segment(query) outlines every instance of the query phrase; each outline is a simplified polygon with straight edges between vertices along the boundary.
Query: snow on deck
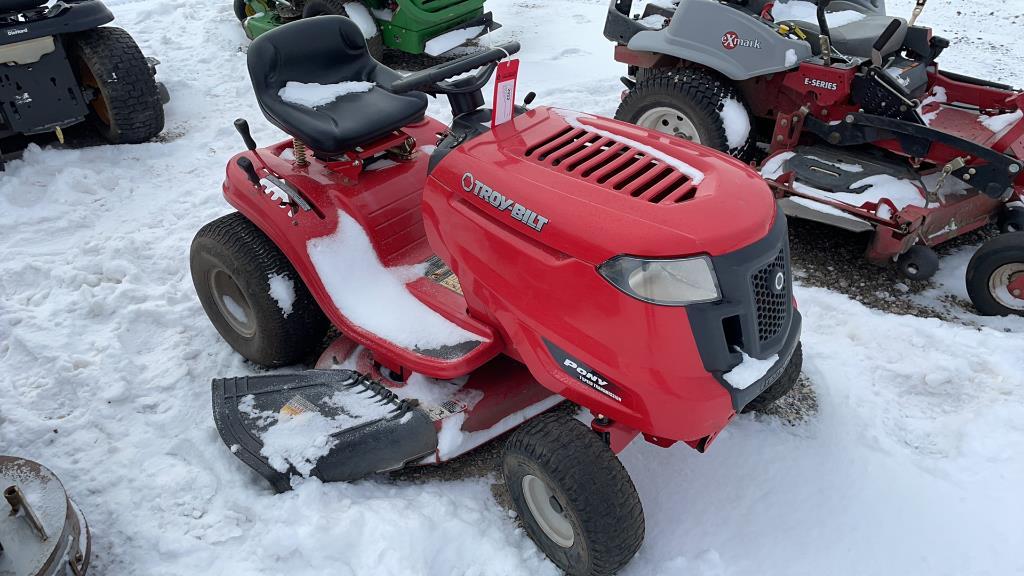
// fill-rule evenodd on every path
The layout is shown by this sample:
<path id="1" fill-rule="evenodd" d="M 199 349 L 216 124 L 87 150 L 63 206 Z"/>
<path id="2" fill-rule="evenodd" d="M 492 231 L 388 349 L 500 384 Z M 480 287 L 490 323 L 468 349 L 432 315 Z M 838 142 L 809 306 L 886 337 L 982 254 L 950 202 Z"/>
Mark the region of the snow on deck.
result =
<path id="1" fill-rule="evenodd" d="M 153 575 L 448 575 L 555 576 L 558 572 L 492 497 L 493 477 L 414 482 L 372 479 L 347 485 L 304 481 L 292 492 L 279 495 L 230 452 L 215 432 L 208 383 L 212 377 L 256 372 L 225 344 L 205 316 L 188 275 L 187 247 L 201 225 L 233 210 L 221 197 L 225 163 L 243 147 L 231 122 L 247 116 L 256 141 L 264 146 L 285 137 L 261 117 L 246 73 L 245 37 L 227 2 L 112 0 L 107 5 L 147 54 L 161 59 L 158 76 L 170 89 L 166 130 L 158 143 L 72 149 L 32 147 L 0 176 L 0 416 L 0 439 L 5 451 L 41 461 L 59 475 L 95 530 L 92 573 Z M 621 456 L 639 491 L 647 519 L 647 541 L 622 576 L 694 574 L 732 576 L 996 575 L 1024 573 L 1020 520 L 1024 515 L 1024 376 L 1024 320 L 966 318 L 982 327 L 876 312 L 832 291 L 795 286 L 804 323 L 804 370 L 818 396 L 819 413 L 794 428 L 772 418 L 743 415 L 735 419 L 704 455 L 680 445 L 665 450 L 636 440 Z M 546 104 L 613 115 L 626 67 L 613 61 L 601 28 L 609 4 L 488 0 L 487 7 L 503 25 L 489 42 L 522 41 L 520 83 Z M 954 42 L 942 55 L 943 68 L 1014 85 L 1024 84 L 1024 70 L 1013 56 L 1024 21 L 1006 17 L 1007 2 L 930 2 L 920 20 Z M 889 12 L 905 17 L 913 7 L 911 0 L 888 0 Z M 947 258 L 965 267 L 973 246 Z M 443 99 L 434 99 L 429 111 L 447 119 Z"/>

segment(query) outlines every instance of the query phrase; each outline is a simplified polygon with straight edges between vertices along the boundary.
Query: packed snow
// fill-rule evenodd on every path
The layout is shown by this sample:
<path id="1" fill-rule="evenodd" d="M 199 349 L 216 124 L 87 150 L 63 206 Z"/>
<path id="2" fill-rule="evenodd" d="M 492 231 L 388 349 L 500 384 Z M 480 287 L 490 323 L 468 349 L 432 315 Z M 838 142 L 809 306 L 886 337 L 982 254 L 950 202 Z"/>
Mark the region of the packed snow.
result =
<path id="1" fill-rule="evenodd" d="M 374 82 L 358 81 L 347 81 L 331 84 L 307 83 L 288 81 L 284 87 L 279 90 L 279 96 L 286 102 L 307 107 L 314 108 L 328 104 L 343 96 L 350 94 L 367 92 L 375 86 Z"/>
<path id="2" fill-rule="evenodd" d="M 794 49 L 787 49 L 785 56 L 785 66 L 788 67 L 795 66 L 798 62 L 798 55 Z"/>
<path id="3" fill-rule="evenodd" d="M 795 156 L 795 152 L 789 151 L 776 154 L 763 163 L 760 172 L 763 178 L 774 180 L 786 172 L 786 164 L 788 160 Z"/>
<path id="4" fill-rule="evenodd" d="M 947 103 L 947 93 L 945 88 L 940 86 L 935 86 L 932 91 L 928 96 L 921 100 L 917 110 L 923 121 L 926 126 L 930 124 L 935 118 L 941 110 L 941 104 Z M 924 111 L 926 107 L 933 108 L 928 112 Z"/>
<path id="5" fill-rule="evenodd" d="M 209 379 L 256 372 L 221 340 L 196 298 L 188 268 L 188 244 L 200 226 L 232 210 L 220 195 L 226 161 L 244 147 L 230 122 L 247 116 L 258 144 L 266 145 L 286 138 L 260 116 L 246 72 L 244 35 L 227 2 L 110 0 L 106 4 L 147 54 L 161 59 L 158 76 L 170 89 L 166 130 L 158 141 L 141 145 L 63 149 L 54 144 L 30 147 L 21 159 L 10 159 L 0 179 L 0 439 L 5 451 L 41 461 L 59 475 L 94 529 L 93 569 L 97 574 L 406 575 L 554 576 L 558 573 L 492 496 L 493 477 L 411 482 L 380 477 L 344 485 L 299 480 L 294 491 L 279 495 L 231 453 L 218 436 L 210 412 Z M 834 291 L 796 285 L 794 291 L 804 318 L 804 371 L 818 397 L 819 412 L 794 427 L 772 417 L 738 415 L 703 455 L 680 444 L 665 450 L 637 440 L 620 456 L 640 494 L 647 521 L 646 543 L 622 575 L 968 575 L 1024 573 L 1020 520 L 1024 515 L 1024 375 L 1024 320 L 968 315 L 950 322 L 873 311 Z M 537 102 L 612 116 L 618 103 L 624 66 L 615 62 L 601 33 L 608 2 L 486 0 L 502 26 L 486 42 L 522 41 L 520 86 L 538 93 Z M 943 68 L 1014 85 L 1024 84 L 1014 42 L 1024 34 L 1024 20 L 1007 17 L 1007 2 L 930 3 L 920 20 L 954 42 L 942 55 Z M 920 295 L 930 307 L 962 289 L 962 273 L 975 247 L 966 246 L 943 258 L 935 292 Z M 889 13 L 909 16 L 913 0 L 888 0 Z M 444 101 L 434 99 L 429 113 L 448 120 Z"/>
<path id="6" fill-rule="evenodd" d="M 426 350 L 455 345 L 469 341 L 479 341 L 481 337 L 462 329 L 440 315 L 410 293 L 405 284 L 422 276 L 422 267 L 385 268 L 379 261 L 369 238 L 357 221 L 343 211 L 338 211 L 338 228 L 333 234 L 310 240 L 307 245 L 307 252 L 334 304 L 343 315 L 356 325 L 372 332 L 395 344 L 410 349 Z"/>
<path id="7" fill-rule="evenodd" d="M 998 134 L 1024 117 L 1024 111 L 1017 110 L 1013 112 L 990 116 L 982 114 L 978 119 L 983 125 L 991 131 Z"/>
<path id="8" fill-rule="evenodd" d="M 771 11 L 773 17 L 776 22 L 791 21 L 807 22 L 817 24 L 816 4 L 803 0 L 775 1 Z M 864 19 L 866 14 L 853 10 L 826 11 L 826 18 L 829 25 L 836 28 Z"/>
<path id="9" fill-rule="evenodd" d="M 744 105 L 733 97 L 728 97 L 721 100 L 721 110 L 720 114 L 723 122 L 727 139 L 727 143 L 730 150 L 738 149 L 745 145 L 750 134 L 751 127 L 749 114 Z"/>
<path id="10" fill-rule="evenodd" d="M 476 37 L 484 31 L 484 25 L 455 29 L 430 39 L 425 43 L 424 52 L 429 55 L 436 56 L 446 53 L 463 44 L 468 40 Z"/>
<path id="11" fill-rule="evenodd" d="M 652 14 L 639 20 L 639 23 L 650 29 L 659 30 L 665 27 L 668 21 L 667 17 L 657 14 Z"/>
<path id="12" fill-rule="evenodd" d="M 679 159 L 654 148 L 638 142 L 616 133 L 612 133 L 581 122 L 580 119 L 596 119 L 592 115 L 561 109 L 554 109 L 571 127 L 581 130 L 585 130 L 602 137 L 630 147 L 647 155 L 677 170 L 688 177 L 696 185 L 703 181 L 704 177 L 703 172 Z"/>
<path id="13" fill-rule="evenodd" d="M 352 2 L 347 2 L 343 5 L 346 16 L 358 25 L 365 39 L 369 39 L 378 35 L 379 31 L 373 17 L 365 4 L 361 2 L 356 1 Z"/>
<path id="14" fill-rule="evenodd" d="M 295 299 L 295 293 L 294 284 L 291 278 L 284 274 L 274 274 L 269 276 L 268 280 L 269 284 L 269 293 L 278 305 L 285 319 L 291 314 Z"/>
<path id="15" fill-rule="evenodd" d="M 742 362 L 727 373 L 723 374 L 723 378 L 734 388 L 742 390 L 747 388 L 759 380 L 765 377 L 770 370 L 779 360 L 779 355 L 776 354 L 766 359 L 756 359 L 747 355 L 745 352 L 740 351 L 742 355 Z"/>

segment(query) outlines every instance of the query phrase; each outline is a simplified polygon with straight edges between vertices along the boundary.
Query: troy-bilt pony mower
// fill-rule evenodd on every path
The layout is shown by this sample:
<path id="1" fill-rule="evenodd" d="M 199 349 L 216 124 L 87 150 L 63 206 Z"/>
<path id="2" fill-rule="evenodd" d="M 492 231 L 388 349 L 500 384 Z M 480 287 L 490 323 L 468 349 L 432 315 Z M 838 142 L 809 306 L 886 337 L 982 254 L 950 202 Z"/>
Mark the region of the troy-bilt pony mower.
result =
<path id="1" fill-rule="evenodd" d="M 317 349 L 331 324 L 341 332 L 312 371 L 214 380 L 217 428 L 234 453 L 283 491 L 297 474 L 342 481 L 412 465 L 434 464 L 458 456 L 514 428 L 502 460 L 506 485 L 528 533 L 556 564 L 572 574 L 610 574 L 629 561 L 645 535 L 642 508 L 633 484 L 614 455 L 638 435 L 662 447 L 682 441 L 703 452 L 735 413 L 767 405 L 790 390 L 801 369 L 800 320 L 791 292 L 786 223 L 764 181 L 743 163 L 717 152 L 620 122 L 563 110 L 514 106 L 511 91 L 504 124 L 484 106 L 482 90 L 497 68 L 501 85 L 516 63 L 498 63 L 520 48 L 513 42 L 403 77 L 369 57 L 359 27 L 346 18 L 325 16 L 291 23 L 258 37 L 248 51 L 249 71 L 262 112 L 294 139 L 258 149 L 242 119 L 236 123 L 248 148 L 229 162 L 223 194 L 238 211 L 204 226 L 191 245 L 191 273 L 203 307 L 223 338 L 248 359 L 263 366 L 293 365 Z M 428 95 L 447 95 L 455 119 L 450 127 L 424 116 Z M 542 414 L 567 398 L 593 413 L 589 427 L 561 411 Z"/>
<path id="2" fill-rule="evenodd" d="M 623 78 L 628 89 L 615 117 L 732 153 L 745 160 L 754 157 L 755 143 L 767 148 L 768 154 L 760 159 L 760 167 L 787 214 L 874 235 L 865 257 L 880 266 L 895 261 L 902 274 L 911 279 L 926 279 L 936 272 L 939 263 L 932 247 L 996 221 L 1003 232 L 1024 229 L 1024 209 L 1016 205 L 1024 188 L 1024 112 L 1024 94 L 1007 86 L 939 70 L 936 60 L 950 42 L 913 23 L 925 3 L 920 0 L 911 21 L 886 16 L 883 0 L 790 2 L 681 0 L 673 9 L 647 3 L 643 17 L 630 18 L 631 0 L 612 0 L 604 34 L 616 43 L 616 59 L 629 65 L 633 78 Z M 991 290 L 1006 292 L 1009 280 L 967 275 L 972 295 Z M 1022 313 L 1024 306 L 993 308 L 973 300 L 982 313 Z"/>
<path id="3" fill-rule="evenodd" d="M 489 12 L 483 10 L 484 0 L 234 0 L 233 8 L 236 16 L 242 23 L 247 36 L 251 39 L 282 24 L 302 18 L 324 15 L 339 15 L 349 17 L 361 27 L 370 55 L 381 61 L 385 47 L 413 54 L 439 55 L 500 27 Z"/>
<path id="4" fill-rule="evenodd" d="M 154 78 L 157 61 L 144 56 L 129 34 L 120 28 L 101 26 L 113 20 L 113 16 L 100 0 L 69 2 L 58 1 L 48 7 L 46 0 L 0 0 L 0 138 L 18 134 L 55 133 L 63 141 L 63 129 L 90 118 L 103 138 L 112 143 L 141 143 L 157 135 L 164 126 L 163 104 L 167 101 L 166 91 Z"/>

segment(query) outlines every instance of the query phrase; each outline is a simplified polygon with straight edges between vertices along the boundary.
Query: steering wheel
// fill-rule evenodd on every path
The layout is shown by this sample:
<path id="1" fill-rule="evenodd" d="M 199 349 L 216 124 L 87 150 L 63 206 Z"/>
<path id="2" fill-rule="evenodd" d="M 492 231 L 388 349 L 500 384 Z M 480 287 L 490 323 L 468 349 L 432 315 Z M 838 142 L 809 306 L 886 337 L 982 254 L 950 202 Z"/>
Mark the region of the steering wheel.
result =
<path id="1" fill-rule="evenodd" d="M 452 94 L 473 92 L 482 88 L 489 80 L 499 61 L 519 51 L 521 45 L 517 42 L 509 42 L 416 72 L 407 75 L 393 82 L 384 88 L 393 93 L 402 93 L 412 91 L 419 91 L 431 94 Z M 449 81 L 448 79 L 479 68 L 478 72 L 467 77 Z"/>

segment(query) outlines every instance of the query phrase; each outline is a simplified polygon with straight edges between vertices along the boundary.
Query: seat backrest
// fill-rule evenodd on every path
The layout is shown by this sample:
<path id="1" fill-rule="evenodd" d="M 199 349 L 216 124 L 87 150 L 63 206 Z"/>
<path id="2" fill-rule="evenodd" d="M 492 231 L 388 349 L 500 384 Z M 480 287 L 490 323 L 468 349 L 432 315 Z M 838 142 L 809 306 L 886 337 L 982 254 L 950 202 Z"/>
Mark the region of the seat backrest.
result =
<path id="1" fill-rule="evenodd" d="M 248 50 L 247 61 L 251 81 L 258 99 L 267 94 L 275 94 L 289 81 L 309 83 L 331 84 L 347 81 L 368 81 L 379 65 L 369 54 L 361 29 L 352 21 L 341 16 L 318 16 L 297 21 L 266 32 L 253 41 Z"/>
<path id="2" fill-rule="evenodd" d="M 0 0 L 0 13 L 21 12 L 42 6 L 46 4 L 48 0 Z"/>

